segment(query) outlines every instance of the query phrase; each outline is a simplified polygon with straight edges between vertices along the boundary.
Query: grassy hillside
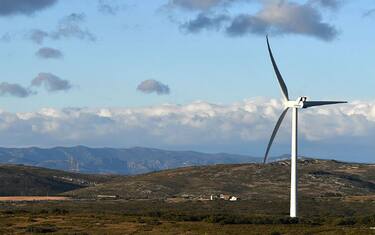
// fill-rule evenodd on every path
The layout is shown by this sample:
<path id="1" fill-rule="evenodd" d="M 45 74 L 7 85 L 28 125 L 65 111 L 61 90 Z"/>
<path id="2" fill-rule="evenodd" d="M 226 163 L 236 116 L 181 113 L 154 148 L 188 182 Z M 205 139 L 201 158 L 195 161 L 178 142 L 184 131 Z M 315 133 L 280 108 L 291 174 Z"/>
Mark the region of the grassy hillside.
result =
<path id="1" fill-rule="evenodd" d="M 260 164 L 243 164 L 188 167 L 133 176 L 122 176 L 88 175 L 20 165 L 0 165 L 0 196 L 54 195 L 62 193 L 76 197 L 89 198 L 102 194 L 119 196 L 123 199 L 159 199 L 174 198 L 207 199 L 212 195 L 225 194 L 234 195 L 244 199 L 255 199 L 266 198 L 270 200 L 280 199 L 285 200 L 289 199 L 290 171 L 289 161 L 281 161 L 264 165 Z M 364 196 L 375 194 L 375 165 L 357 164 L 323 160 L 308 160 L 299 160 L 298 170 L 299 178 L 299 196 L 312 198 L 333 197 Z"/>
<path id="2" fill-rule="evenodd" d="M 243 199 L 253 199 L 266 198 L 270 200 L 287 200 L 289 196 L 290 174 L 289 161 L 281 161 L 264 165 L 258 164 L 220 165 L 196 167 L 189 167 L 116 179 L 107 183 L 70 192 L 67 194 L 79 197 L 87 197 L 102 194 L 117 195 L 125 199 L 162 199 L 175 197 L 207 198 L 212 194 L 229 194 L 238 196 Z M 375 194 L 375 165 L 355 164 L 324 160 L 299 160 L 298 167 L 299 196 L 316 198 L 329 197 L 363 196 Z"/>
<path id="3" fill-rule="evenodd" d="M 34 167 L 19 165 L 0 165 L 0 196 L 38 196 L 55 195 L 64 192 L 76 189 L 83 188 L 97 184 L 106 182 L 113 179 L 113 176 L 97 175 L 87 175 L 74 173 L 70 173 L 61 171 Z"/>

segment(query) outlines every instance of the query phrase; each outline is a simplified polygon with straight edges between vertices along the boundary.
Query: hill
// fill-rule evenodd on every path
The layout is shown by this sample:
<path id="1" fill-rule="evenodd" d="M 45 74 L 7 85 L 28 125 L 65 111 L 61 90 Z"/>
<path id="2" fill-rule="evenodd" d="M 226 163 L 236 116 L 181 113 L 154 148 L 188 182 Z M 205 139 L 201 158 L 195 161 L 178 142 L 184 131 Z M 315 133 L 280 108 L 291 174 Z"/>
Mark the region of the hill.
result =
<path id="1" fill-rule="evenodd" d="M 59 147 L 47 149 L 35 148 L 0 148 L 0 163 L 7 164 L 20 164 L 61 170 L 74 172 L 98 174 L 117 174 L 130 175 L 188 166 L 244 163 L 261 161 L 261 159 L 247 156 L 221 153 L 215 154 L 209 154 L 190 151 L 170 151 L 138 147 L 126 149 L 102 148 L 90 148 L 82 146 L 74 147 Z"/>
<path id="2" fill-rule="evenodd" d="M 264 165 L 260 164 L 242 164 L 189 167 L 115 179 L 109 182 L 91 187 L 68 192 L 67 194 L 78 197 L 87 197 L 101 194 L 116 195 L 126 199 L 155 199 L 178 198 L 208 198 L 212 195 L 225 194 L 238 196 L 243 199 L 252 199 L 285 200 L 289 199 L 290 169 L 290 161 L 280 161 Z M 304 159 L 299 161 L 298 165 L 299 183 L 299 192 L 301 197 L 341 197 L 375 195 L 375 165 L 360 164 L 323 160 Z"/>
<path id="3" fill-rule="evenodd" d="M 56 195 L 64 192 L 91 186 L 111 180 L 115 177 L 114 176 L 96 175 L 86 175 L 42 168 L 19 165 L 0 165 L 0 196 L 37 196 Z"/>

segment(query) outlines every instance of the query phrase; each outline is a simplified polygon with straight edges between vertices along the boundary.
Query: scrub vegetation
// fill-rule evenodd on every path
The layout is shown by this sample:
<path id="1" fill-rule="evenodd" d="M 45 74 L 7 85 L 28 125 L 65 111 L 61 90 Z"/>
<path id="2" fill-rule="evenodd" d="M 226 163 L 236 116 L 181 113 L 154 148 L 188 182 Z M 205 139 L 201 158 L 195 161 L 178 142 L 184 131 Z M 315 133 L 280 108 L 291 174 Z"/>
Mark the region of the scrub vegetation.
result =
<path id="1" fill-rule="evenodd" d="M 299 181 L 300 185 L 299 200 L 299 219 L 289 219 L 289 161 L 281 161 L 265 165 L 256 164 L 223 165 L 182 168 L 134 176 L 99 176 L 74 174 L 48 170 L 48 174 L 43 173 L 45 169 L 32 167 L 33 177 L 41 179 L 55 175 L 54 179 L 66 181 L 70 177 L 69 181 L 78 182 L 76 189 L 67 191 L 59 190 L 53 196 L 68 196 L 71 200 L 61 201 L 20 201 L 16 202 L 6 201 L 0 202 L 0 234 L 263 234 L 375 234 L 375 165 L 344 163 L 333 161 L 305 159 L 299 162 Z M 210 195 L 221 193 L 239 196 L 240 201 L 209 200 Z M 30 172 L 28 166 L 12 170 L 18 174 L 26 170 Z M 31 182 L 30 188 L 36 187 L 36 180 Z M 76 179 L 85 180 L 86 184 L 81 184 Z M 53 185 L 58 186 L 61 184 L 53 181 Z M 67 188 L 63 183 L 61 189 Z M 8 166 L 8 177 L 11 176 Z M 7 188 L 3 187 L 3 195 Z"/>

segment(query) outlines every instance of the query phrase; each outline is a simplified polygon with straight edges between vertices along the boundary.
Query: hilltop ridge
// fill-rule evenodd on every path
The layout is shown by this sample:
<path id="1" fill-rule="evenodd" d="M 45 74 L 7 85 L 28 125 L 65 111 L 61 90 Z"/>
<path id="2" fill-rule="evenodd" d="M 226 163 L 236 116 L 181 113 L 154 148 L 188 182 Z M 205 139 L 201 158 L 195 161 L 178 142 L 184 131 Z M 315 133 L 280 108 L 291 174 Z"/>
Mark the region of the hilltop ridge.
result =
<path id="1" fill-rule="evenodd" d="M 243 199 L 254 199 L 267 198 L 271 200 L 281 199 L 285 200 L 289 197 L 290 173 L 290 161 L 284 160 L 265 164 L 237 164 L 187 167 L 115 179 L 109 182 L 90 187 L 69 192 L 67 194 L 77 197 L 86 197 L 101 194 L 117 195 L 125 199 L 159 199 L 188 197 L 197 199 L 202 197 L 207 199 L 212 195 L 223 194 L 235 195 Z M 304 159 L 298 161 L 299 187 L 300 196 L 317 198 L 324 197 L 344 197 L 354 195 L 369 195 L 375 194 L 375 165 L 367 164 L 347 163 L 330 160 Z"/>

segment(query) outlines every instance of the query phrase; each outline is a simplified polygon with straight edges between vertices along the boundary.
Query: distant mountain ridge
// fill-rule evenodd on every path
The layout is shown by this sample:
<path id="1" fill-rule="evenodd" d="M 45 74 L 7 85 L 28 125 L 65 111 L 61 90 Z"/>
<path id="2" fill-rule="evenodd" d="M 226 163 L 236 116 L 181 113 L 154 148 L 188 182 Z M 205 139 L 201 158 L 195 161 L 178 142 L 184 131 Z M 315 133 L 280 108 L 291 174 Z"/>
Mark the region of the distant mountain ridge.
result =
<path id="1" fill-rule="evenodd" d="M 0 148 L 0 163 L 5 164 L 21 164 L 73 172 L 103 174 L 114 174 L 131 175 L 176 168 L 190 166 L 196 166 L 222 164 L 255 163 L 262 159 L 248 156 L 222 153 L 212 154 L 189 151 L 170 151 L 157 149 L 136 147 L 127 149 L 123 148 L 119 149 L 115 148 L 91 148 L 83 146 L 77 146 L 75 147 L 58 147 L 46 149 L 34 147 L 26 148 Z"/>

